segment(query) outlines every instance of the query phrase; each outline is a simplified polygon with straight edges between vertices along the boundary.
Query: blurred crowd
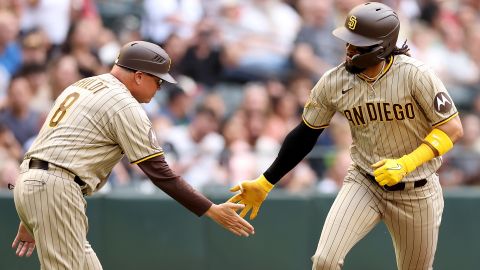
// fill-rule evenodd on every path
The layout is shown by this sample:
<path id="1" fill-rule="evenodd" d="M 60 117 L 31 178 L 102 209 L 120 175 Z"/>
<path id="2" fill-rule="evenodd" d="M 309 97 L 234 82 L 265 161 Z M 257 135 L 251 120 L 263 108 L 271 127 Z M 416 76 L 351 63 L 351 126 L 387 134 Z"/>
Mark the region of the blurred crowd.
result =
<path id="1" fill-rule="evenodd" d="M 88 0 L 1 0 L 0 8 L 0 189 L 15 181 L 23 155 L 38 132 L 55 99 L 65 87 L 82 78 L 108 72 L 114 61 L 122 44 L 134 40 L 147 40 L 161 45 L 172 58 L 172 73 L 179 83 L 175 85 L 165 83 L 152 102 L 145 105 L 171 167 L 196 188 L 227 187 L 247 179 L 254 179 L 265 170 L 274 159 L 286 134 L 301 121 L 302 109 L 311 89 L 323 73 L 343 62 L 345 44 L 333 37 L 330 31 L 344 23 L 346 15 L 352 7 L 367 1 L 359 0 Z M 480 33 L 480 0 L 386 0 L 382 2 L 397 10 L 402 23 L 399 44 L 407 41 L 412 55 L 430 65 L 442 79 L 457 105 L 464 125 L 465 135 L 452 151 L 445 155 L 440 178 L 444 187 L 471 185 L 480 185 Z M 334 192 L 339 189 L 350 161 L 349 148 L 351 141 L 348 124 L 342 116 L 336 115 L 310 154 L 277 185 L 291 192 L 317 191 Z M 125 159 L 114 168 L 105 192 L 118 188 L 138 188 L 146 192 L 155 190 L 139 169 Z"/>

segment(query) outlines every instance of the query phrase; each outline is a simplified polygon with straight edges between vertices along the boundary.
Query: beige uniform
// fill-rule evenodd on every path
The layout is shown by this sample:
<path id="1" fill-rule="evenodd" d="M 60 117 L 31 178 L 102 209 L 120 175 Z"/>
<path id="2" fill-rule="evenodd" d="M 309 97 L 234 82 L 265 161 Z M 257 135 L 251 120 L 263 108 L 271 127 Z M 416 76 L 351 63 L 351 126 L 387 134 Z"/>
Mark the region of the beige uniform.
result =
<path id="1" fill-rule="evenodd" d="M 325 74 L 315 86 L 304 109 L 303 116 L 304 122 L 312 128 L 325 128 L 336 111 L 343 114 L 349 123 L 353 141 L 351 148 L 352 165 L 349 169 L 343 185 L 326 219 L 317 249 L 313 258 L 313 269 L 340 269 L 349 250 L 381 221 L 385 222 L 391 234 L 394 243 L 398 269 L 431 269 L 436 248 L 439 228 L 443 209 L 443 196 L 436 171 L 441 164 L 441 157 L 437 157 L 419 167 L 404 178 L 404 188 L 394 191 L 386 190 L 375 182 L 371 165 L 383 159 L 400 157 L 411 152 L 418 147 L 433 128 L 442 124 L 457 116 L 457 111 L 448 93 L 443 84 L 426 65 L 415 59 L 402 55 L 398 55 L 388 60 L 384 72 L 376 82 L 368 82 L 357 75 L 352 75 L 346 71 L 343 64 Z"/>
<path id="2" fill-rule="evenodd" d="M 85 213 L 86 203 L 82 195 L 89 195 L 101 188 L 105 183 L 113 167 L 125 154 L 133 164 L 163 154 L 158 144 L 150 122 L 145 112 L 126 87 L 111 74 L 104 75 L 83 79 L 68 87 L 57 99 L 38 136 L 26 155 L 21 167 L 21 175 L 15 188 L 15 203 L 20 219 L 34 236 L 42 269 L 101 269 L 101 265 L 86 239 L 88 223 Z M 32 158 L 49 162 L 48 170 L 29 168 L 29 163 Z M 75 175 L 87 184 L 81 187 L 74 180 Z"/>

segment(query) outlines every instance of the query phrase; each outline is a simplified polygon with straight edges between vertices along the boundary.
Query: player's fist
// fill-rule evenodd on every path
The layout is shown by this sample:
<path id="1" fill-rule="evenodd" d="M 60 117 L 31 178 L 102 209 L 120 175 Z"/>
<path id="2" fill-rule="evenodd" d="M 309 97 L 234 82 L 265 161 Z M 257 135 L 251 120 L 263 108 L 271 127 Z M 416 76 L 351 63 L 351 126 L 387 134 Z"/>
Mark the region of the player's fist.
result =
<path id="1" fill-rule="evenodd" d="M 232 192 L 240 191 L 240 193 L 235 195 L 228 200 L 228 202 L 238 203 L 246 205 L 242 211 L 241 210 L 240 216 L 243 217 L 251 210 L 250 219 L 253 220 L 257 215 L 261 205 L 273 187 L 273 186 L 262 174 L 260 177 L 254 180 L 250 181 L 244 181 L 230 189 L 231 193 Z"/>
<path id="2" fill-rule="evenodd" d="M 386 185 L 391 186 L 396 184 L 400 182 L 410 171 L 404 159 L 400 158 L 401 159 L 385 159 L 378 162 L 372 165 L 374 172 L 374 176 L 376 181 L 382 186 Z"/>

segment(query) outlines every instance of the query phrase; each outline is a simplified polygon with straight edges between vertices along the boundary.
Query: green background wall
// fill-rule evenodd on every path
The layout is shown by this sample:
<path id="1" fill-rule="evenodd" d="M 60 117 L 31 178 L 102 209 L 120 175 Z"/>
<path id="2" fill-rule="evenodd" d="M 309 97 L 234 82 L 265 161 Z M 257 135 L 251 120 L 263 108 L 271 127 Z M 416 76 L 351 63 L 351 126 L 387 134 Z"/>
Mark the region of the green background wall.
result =
<path id="1" fill-rule="evenodd" d="M 88 238 L 97 253 L 105 269 L 158 269 L 181 270 L 197 269 L 202 270 L 247 270 L 267 269 L 286 270 L 311 269 L 310 256 L 314 253 L 324 220 L 335 195 L 310 194 L 303 196 L 294 196 L 277 191 L 272 193 L 264 204 L 257 219 L 252 222 L 256 229 L 256 234 L 248 238 L 241 238 L 234 236 L 206 218 L 198 218 L 171 199 L 162 194 L 149 195 L 112 193 L 107 195 L 98 195 L 88 199 L 88 213 L 90 228 Z M 454 270 L 480 269 L 480 189 L 464 189 L 445 192 L 445 208 L 434 269 Z M 386 227 L 381 223 L 347 255 L 344 269 L 396 269 L 392 244 Z M 27 259 L 15 257 L 14 252 L 10 247 L 17 230 L 18 222 L 11 192 L 0 192 L 0 270 L 27 269 L 40 269 L 36 256 Z M 208 196 L 218 203 L 227 199 L 229 194 L 225 192 L 215 193 L 207 192 Z"/>

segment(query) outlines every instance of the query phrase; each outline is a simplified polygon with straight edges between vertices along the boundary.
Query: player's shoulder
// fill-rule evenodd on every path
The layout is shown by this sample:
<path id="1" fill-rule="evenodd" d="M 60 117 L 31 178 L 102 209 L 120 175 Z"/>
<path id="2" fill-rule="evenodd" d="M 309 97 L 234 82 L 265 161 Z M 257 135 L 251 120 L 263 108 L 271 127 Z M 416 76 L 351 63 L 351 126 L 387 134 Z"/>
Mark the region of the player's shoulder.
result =
<path id="1" fill-rule="evenodd" d="M 317 83 L 315 88 L 318 88 L 323 89 L 328 91 L 328 89 L 332 90 L 332 91 L 338 88 L 339 86 L 349 82 L 349 78 L 352 76 L 346 71 L 344 63 L 343 63 L 339 65 L 326 71 L 321 77 Z"/>
<path id="2" fill-rule="evenodd" d="M 128 108 L 133 108 L 138 111 L 142 110 L 141 106 L 135 98 L 133 97 L 124 84 L 123 84 L 115 77 L 109 73 L 99 75 L 86 78 L 79 81 L 72 85 L 74 91 L 78 90 L 78 88 L 83 88 L 83 93 L 88 93 L 84 100 L 89 103 L 88 106 L 89 110 L 93 112 L 104 112 L 111 117 Z M 97 102 L 91 102 L 92 100 Z"/>
<path id="3" fill-rule="evenodd" d="M 105 95 L 109 96 L 112 102 L 119 105 L 119 106 L 123 107 L 127 105 L 132 106 L 136 106 L 141 107 L 137 100 L 133 97 L 125 85 L 119 81 L 116 77 L 109 73 L 108 73 L 97 76 L 98 79 L 104 81 L 108 86 L 108 91 L 105 91 Z"/>
<path id="4" fill-rule="evenodd" d="M 421 71 L 425 71 L 430 69 L 430 67 L 422 61 L 410 56 L 404 55 L 396 55 L 394 58 L 394 65 L 399 67 L 400 68 L 406 68 L 413 69 Z"/>
<path id="5" fill-rule="evenodd" d="M 345 63 L 344 63 L 339 64 L 339 65 L 328 70 L 323 74 L 322 78 L 329 79 L 335 78 L 340 76 L 343 77 L 345 72 L 346 72 L 345 67 Z"/>

